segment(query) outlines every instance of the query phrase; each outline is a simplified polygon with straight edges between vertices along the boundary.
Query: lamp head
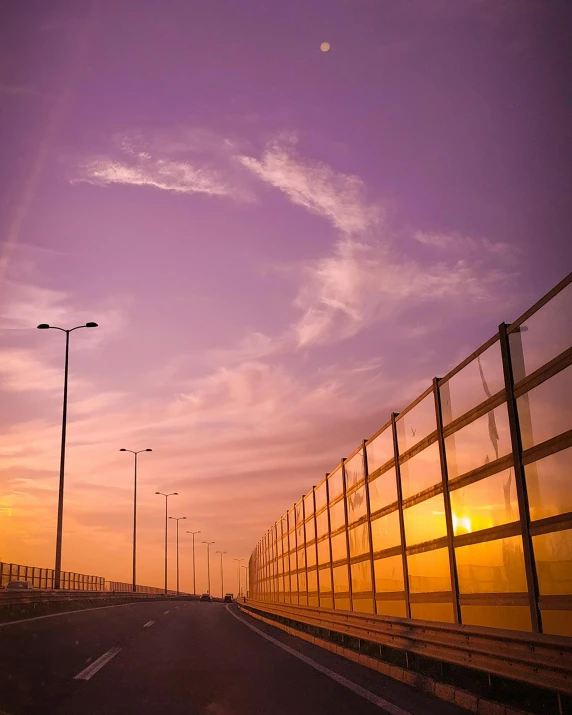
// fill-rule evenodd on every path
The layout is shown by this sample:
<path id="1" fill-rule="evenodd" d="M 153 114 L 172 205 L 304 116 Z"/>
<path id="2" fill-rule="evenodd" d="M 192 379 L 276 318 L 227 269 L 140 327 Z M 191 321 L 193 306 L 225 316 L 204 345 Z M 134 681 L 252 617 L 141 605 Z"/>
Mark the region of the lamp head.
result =
<path id="1" fill-rule="evenodd" d="M 122 448 L 118 451 L 127 451 L 126 448 Z"/>
<path id="2" fill-rule="evenodd" d="M 149 448 L 148 448 L 146 449 L 145 450 L 145 451 L 150 452 L 154 451 L 153 450 Z"/>
<path id="3" fill-rule="evenodd" d="M 37 329 L 48 329 L 50 328 L 49 324 L 39 324 L 37 327 Z"/>
<path id="4" fill-rule="evenodd" d="M 157 491 L 155 493 L 156 495 L 160 495 L 161 493 Z"/>
<path id="5" fill-rule="evenodd" d="M 89 328 L 93 328 L 98 327 L 98 324 L 95 322 L 87 322 L 85 325 L 85 327 Z"/>

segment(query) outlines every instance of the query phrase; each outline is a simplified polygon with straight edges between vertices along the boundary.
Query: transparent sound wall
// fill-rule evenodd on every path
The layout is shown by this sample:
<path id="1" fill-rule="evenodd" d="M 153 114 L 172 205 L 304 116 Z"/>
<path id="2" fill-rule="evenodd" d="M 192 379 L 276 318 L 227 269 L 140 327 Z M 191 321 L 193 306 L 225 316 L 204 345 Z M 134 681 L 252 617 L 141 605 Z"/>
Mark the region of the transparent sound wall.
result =
<path id="1" fill-rule="evenodd" d="M 512 325 L 501 324 L 495 335 L 443 378 L 436 378 L 410 406 L 389 416 L 378 432 L 362 444 L 266 531 L 249 558 L 250 597 L 254 600 L 400 617 L 572 636 L 572 273 Z"/>

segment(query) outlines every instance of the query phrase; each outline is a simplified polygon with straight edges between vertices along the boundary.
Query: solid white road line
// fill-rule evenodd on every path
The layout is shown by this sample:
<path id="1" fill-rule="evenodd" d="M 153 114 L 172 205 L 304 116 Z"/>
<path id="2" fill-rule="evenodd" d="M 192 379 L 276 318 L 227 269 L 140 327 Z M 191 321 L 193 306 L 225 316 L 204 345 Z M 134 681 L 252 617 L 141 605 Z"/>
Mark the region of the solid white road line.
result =
<path id="1" fill-rule="evenodd" d="M 96 660 L 74 677 L 74 679 L 87 681 L 94 675 L 120 651 L 121 647 L 113 647 Z"/>
<path id="2" fill-rule="evenodd" d="M 391 715 L 412 715 L 412 714 L 378 696 L 326 667 L 318 663 L 313 660 L 265 633 L 231 611 L 227 604 L 226 610 L 235 618 L 246 626 L 277 646 L 304 662 L 338 683 L 354 692 L 375 705 L 386 710 Z"/>
<path id="3" fill-rule="evenodd" d="M 147 628 L 151 626 L 157 622 L 153 620 L 150 620 L 142 627 Z"/>

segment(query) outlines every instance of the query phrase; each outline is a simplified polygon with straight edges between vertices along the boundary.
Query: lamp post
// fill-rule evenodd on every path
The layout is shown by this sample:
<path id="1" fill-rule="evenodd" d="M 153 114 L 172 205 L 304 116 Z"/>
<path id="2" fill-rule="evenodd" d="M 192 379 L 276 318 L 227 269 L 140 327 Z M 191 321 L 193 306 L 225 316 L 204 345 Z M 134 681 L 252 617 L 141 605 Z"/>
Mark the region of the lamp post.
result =
<path id="1" fill-rule="evenodd" d="M 129 452 L 134 454 L 134 505 L 133 528 L 133 564 L 132 587 L 133 592 L 136 592 L 136 519 L 137 513 L 136 511 L 137 507 L 137 455 L 142 452 L 150 452 L 153 450 L 148 448 L 143 450 L 135 451 L 122 448 L 118 451 L 125 452 Z"/>
<path id="2" fill-rule="evenodd" d="M 210 542 L 208 541 L 201 542 L 207 545 L 207 572 L 208 586 L 207 591 L 210 596 L 210 545 L 216 543 L 213 541 Z"/>
<path id="3" fill-rule="evenodd" d="M 69 355 L 69 336 L 72 331 L 82 328 L 94 328 L 99 326 L 94 322 L 87 322 L 86 324 L 75 327 L 71 329 L 65 329 L 47 324 L 41 324 L 36 327 L 39 329 L 55 329 L 66 333 L 65 365 L 64 378 L 63 413 L 62 424 L 60 470 L 57 523 L 56 550 L 54 581 L 54 588 L 59 590 L 61 579 L 61 562 L 62 540 L 63 516 L 64 479 L 65 469 L 65 458 L 67 414 L 68 375 Z"/>
<path id="4" fill-rule="evenodd" d="M 243 558 L 239 559 L 235 559 L 237 558 L 233 559 L 237 562 L 238 562 L 238 595 L 240 595 L 241 588 L 240 583 L 241 585 L 240 573 L 240 569 L 241 563 L 244 559 Z"/>
<path id="5" fill-rule="evenodd" d="M 177 595 L 179 595 L 179 520 L 185 520 L 186 516 L 182 517 L 168 517 L 171 519 L 176 520 L 177 527 L 176 532 L 176 572 L 177 576 L 176 580 L 177 584 Z"/>
<path id="6" fill-rule="evenodd" d="M 202 533 L 199 529 L 198 531 L 187 531 L 186 533 L 192 534 L 192 542 L 193 564 L 193 595 L 196 595 L 196 583 L 195 560 L 195 534 Z"/>
<path id="7" fill-rule="evenodd" d="M 178 495 L 178 493 L 174 493 L 166 494 L 159 492 L 155 492 L 156 495 L 162 495 L 166 498 L 165 505 L 165 595 L 168 591 L 168 573 L 167 568 L 168 564 L 167 547 L 167 539 L 168 533 L 167 529 L 168 521 L 168 497 L 174 495 Z"/>
<path id="8" fill-rule="evenodd" d="M 228 552 L 224 551 L 217 551 L 216 553 L 220 554 L 221 560 L 220 558 L 221 576 L 221 598 L 224 598 L 224 586 L 223 565 L 223 555 Z"/>
<path id="9" fill-rule="evenodd" d="M 242 566 L 240 567 L 246 571 L 245 576 L 245 594 L 247 598 L 248 596 L 248 566 Z"/>

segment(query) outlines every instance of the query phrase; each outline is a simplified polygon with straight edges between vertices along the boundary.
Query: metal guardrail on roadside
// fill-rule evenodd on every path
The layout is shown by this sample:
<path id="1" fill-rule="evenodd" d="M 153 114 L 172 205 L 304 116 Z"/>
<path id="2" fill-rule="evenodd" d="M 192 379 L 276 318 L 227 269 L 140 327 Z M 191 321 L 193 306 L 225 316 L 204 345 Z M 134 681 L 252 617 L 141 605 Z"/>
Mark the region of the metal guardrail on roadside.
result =
<path id="1" fill-rule="evenodd" d="M 347 611 L 339 611 L 254 601 L 249 599 L 245 605 L 262 612 L 273 614 L 311 626 L 339 633 L 361 640 L 415 653 L 425 657 L 483 671 L 491 674 L 572 695 L 572 639 L 563 637 L 460 625 L 438 623 L 428 621 L 400 619 Z"/>
<path id="2" fill-rule="evenodd" d="M 79 600 L 99 601 L 103 600 L 127 598 L 138 600 L 160 600 L 166 597 L 170 599 L 176 598 L 189 599 L 189 595 L 182 595 L 158 593 L 143 593 L 102 591 L 62 590 L 30 590 L 14 591 L 2 590 L 0 594 L 0 607 L 9 605 L 49 603 Z"/>

